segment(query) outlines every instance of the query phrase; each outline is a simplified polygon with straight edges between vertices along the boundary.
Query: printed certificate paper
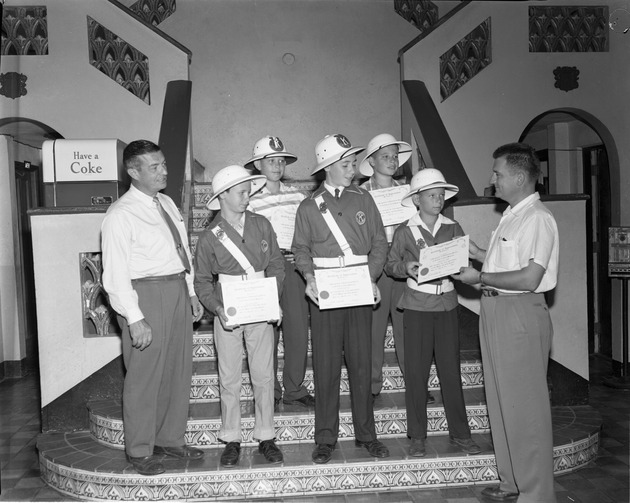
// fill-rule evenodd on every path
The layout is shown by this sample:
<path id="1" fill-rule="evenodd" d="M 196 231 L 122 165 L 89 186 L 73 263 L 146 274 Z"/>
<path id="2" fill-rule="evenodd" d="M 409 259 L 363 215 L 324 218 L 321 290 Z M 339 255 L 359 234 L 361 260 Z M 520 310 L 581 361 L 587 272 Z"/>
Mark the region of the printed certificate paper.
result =
<path id="1" fill-rule="evenodd" d="M 400 223 L 412 217 L 417 211 L 415 206 L 409 207 L 401 205 L 402 198 L 409 192 L 409 184 L 389 188 L 373 190 L 369 192 L 373 198 L 381 214 L 384 226 L 395 225 Z"/>
<path id="2" fill-rule="evenodd" d="M 291 250 L 291 248 L 295 226 L 295 221 L 297 209 L 299 205 L 295 204 L 296 205 L 290 205 L 280 206 L 274 210 L 272 217 L 270 220 L 276 234 L 278 244 L 281 249 Z"/>
<path id="3" fill-rule="evenodd" d="M 469 236 L 468 235 L 440 244 L 420 249 L 418 275 L 418 284 L 454 274 L 459 273 L 461 267 L 468 266 L 469 260 L 468 256 L 469 252 Z"/>
<path id="4" fill-rule="evenodd" d="M 367 265 L 354 266 L 342 268 L 316 269 L 314 270 L 319 296 L 319 309 L 327 309 L 366 305 L 372 305 L 374 301 L 372 285 Z"/>
<path id="5" fill-rule="evenodd" d="M 280 319 L 277 283 L 275 278 L 260 278 L 250 280 L 221 283 L 224 309 L 229 321 L 228 326 L 245 324 Z"/>

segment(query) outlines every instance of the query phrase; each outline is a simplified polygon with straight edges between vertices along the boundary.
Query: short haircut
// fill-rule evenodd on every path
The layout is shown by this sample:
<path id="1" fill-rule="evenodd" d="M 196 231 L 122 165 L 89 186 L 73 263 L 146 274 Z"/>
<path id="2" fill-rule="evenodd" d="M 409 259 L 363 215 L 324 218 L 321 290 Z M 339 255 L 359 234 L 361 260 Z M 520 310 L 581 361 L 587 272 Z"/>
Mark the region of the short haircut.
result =
<path id="1" fill-rule="evenodd" d="M 157 152 L 161 150 L 157 144 L 147 140 L 135 140 L 128 144 L 123 151 L 123 166 L 127 169 L 137 169 L 138 166 L 137 157 L 144 155 L 144 154 Z"/>
<path id="2" fill-rule="evenodd" d="M 511 143 L 500 146 L 496 149 L 493 154 L 494 159 L 505 157 L 508 166 L 512 172 L 517 171 L 523 171 L 529 177 L 530 181 L 536 182 L 540 175 L 540 162 L 533 147 L 524 143 Z"/>

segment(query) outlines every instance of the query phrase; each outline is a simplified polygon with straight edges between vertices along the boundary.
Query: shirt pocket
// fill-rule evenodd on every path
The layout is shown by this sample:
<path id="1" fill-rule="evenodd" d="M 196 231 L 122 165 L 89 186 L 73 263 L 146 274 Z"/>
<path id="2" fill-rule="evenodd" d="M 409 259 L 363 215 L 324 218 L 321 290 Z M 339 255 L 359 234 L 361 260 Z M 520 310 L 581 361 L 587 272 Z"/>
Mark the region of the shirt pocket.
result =
<path id="1" fill-rule="evenodd" d="M 499 271 L 511 271 L 520 269 L 517 250 L 517 243 L 513 240 L 506 240 L 502 238 L 498 242 L 495 265 Z"/>

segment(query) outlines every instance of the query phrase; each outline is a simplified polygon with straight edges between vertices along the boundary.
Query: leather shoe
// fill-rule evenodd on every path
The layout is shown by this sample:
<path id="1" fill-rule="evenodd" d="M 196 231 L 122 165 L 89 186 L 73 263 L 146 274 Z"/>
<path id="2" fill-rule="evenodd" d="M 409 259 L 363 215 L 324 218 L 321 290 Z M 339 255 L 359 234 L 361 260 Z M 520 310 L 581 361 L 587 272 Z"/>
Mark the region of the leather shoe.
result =
<path id="1" fill-rule="evenodd" d="M 501 490 L 499 486 L 494 487 L 488 487 L 482 490 L 481 494 L 485 498 L 495 501 L 506 501 L 515 499 L 518 497 L 518 493 L 514 493 Z"/>
<path id="2" fill-rule="evenodd" d="M 462 452 L 473 455 L 481 453 L 481 448 L 471 439 L 473 438 L 461 439 L 450 436 L 449 439 L 449 443 L 456 446 L 460 448 Z"/>
<path id="3" fill-rule="evenodd" d="M 268 462 L 274 464 L 283 462 L 283 455 L 282 453 L 275 443 L 274 438 L 269 440 L 264 440 L 259 443 L 259 452 L 262 453 L 265 458 Z"/>
<path id="4" fill-rule="evenodd" d="M 430 391 L 429 393 L 428 391 L 427 396 L 427 404 L 431 404 L 435 403 L 435 398 Z"/>
<path id="5" fill-rule="evenodd" d="M 383 458 L 389 457 L 390 454 L 388 448 L 378 440 L 374 439 L 375 440 L 365 441 L 355 440 L 355 445 L 365 447 L 370 455 L 374 457 Z"/>
<path id="6" fill-rule="evenodd" d="M 315 407 L 315 399 L 312 395 L 308 394 L 300 398 L 293 400 L 284 398 L 282 403 L 289 405 L 301 405 L 307 407 Z"/>
<path id="7" fill-rule="evenodd" d="M 411 441 L 408 452 L 409 456 L 414 457 L 424 457 L 426 454 L 425 439 L 418 439 L 412 438 Z"/>
<path id="8" fill-rule="evenodd" d="M 228 467 L 234 467 L 238 463 L 240 452 L 240 442 L 228 442 L 223 451 L 220 458 L 220 462 L 221 466 Z"/>
<path id="9" fill-rule="evenodd" d="M 320 464 L 324 464 L 330 461 L 333 452 L 336 446 L 332 444 L 316 444 L 316 448 L 313 450 L 312 457 L 313 462 Z"/>
<path id="10" fill-rule="evenodd" d="M 155 455 L 164 455 L 181 459 L 185 459 L 194 460 L 203 458 L 204 452 L 200 449 L 186 445 L 180 447 L 169 447 L 155 446 L 153 453 Z"/>
<path id="11" fill-rule="evenodd" d="M 165 469 L 163 465 L 156 456 L 152 455 L 141 457 L 133 457 L 126 455 L 127 459 L 132 465 L 138 474 L 152 476 L 158 475 L 165 472 Z"/>

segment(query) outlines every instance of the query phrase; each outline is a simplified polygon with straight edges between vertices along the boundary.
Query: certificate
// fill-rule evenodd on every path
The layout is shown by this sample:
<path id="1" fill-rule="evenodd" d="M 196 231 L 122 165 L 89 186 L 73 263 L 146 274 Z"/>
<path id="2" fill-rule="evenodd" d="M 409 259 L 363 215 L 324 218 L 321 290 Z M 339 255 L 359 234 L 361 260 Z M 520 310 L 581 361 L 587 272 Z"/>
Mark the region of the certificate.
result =
<path id="1" fill-rule="evenodd" d="M 228 326 L 275 320 L 280 318 L 277 282 L 274 277 L 221 283 L 224 310 L 228 320 Z"/>
<path id="2" fill-rule="evenodd" d="M 287 205 L 276 207 L 270 219 L 277 238 L 278 246 L 282 249 L 290 250 L 291 248 L 295 226 L 296 213 L 298 208 L 298 204 L 293 204 Z"/>
<path id="3" fill-rule="evenodd" d="M 461 267 L 468 266 L 469 260 L 469 236 L 459 237 L 447 242 L 421 249 L 419 257 L 418 280 L 419 284 L 453 274 L 459 273 Z"/>
<path id="4" fill-rule="evenodd" d="M 415 206 L 408 207 L 401 204 L 401 200 L 409 191 L 409 185 L 396 186 L 389 188 L 373 190 L 369 192 L 373 198 L 381 214 L 384 226 L 396 225 L 412 217 L 417 211 Z"/>
<path id="5" fill-rule="evenodd" d="M 317 269 L 314 271 L 318 292 L 319 308 L 323 310 L 327 309 L 375 304 L 369 270 L 367 265 L 356 266 L 341 268 Z"/>

